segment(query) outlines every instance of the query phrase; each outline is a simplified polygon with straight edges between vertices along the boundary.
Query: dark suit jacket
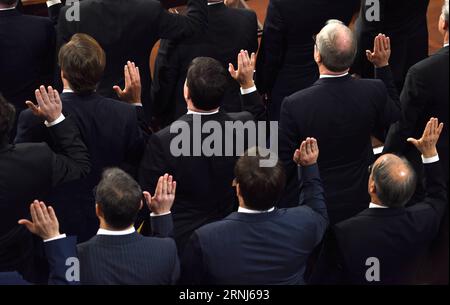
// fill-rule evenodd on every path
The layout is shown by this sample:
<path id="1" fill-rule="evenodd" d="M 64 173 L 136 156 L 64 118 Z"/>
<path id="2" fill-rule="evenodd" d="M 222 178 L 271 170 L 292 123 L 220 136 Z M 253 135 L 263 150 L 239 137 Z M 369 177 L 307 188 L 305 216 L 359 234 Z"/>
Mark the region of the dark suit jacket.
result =
<path id="1" fill-rule="evenodd" d="M 179 276 L 179 263 L 176 245 L 172 238 L 167 238 L 145 237 L 135 232 L 131 234 L 118 236 L 97 235 L 85 243 L 79 244 L 77 248 L 81 271 L 81 283 L 89 285 L 117 285 L 121 284 L 130 285 L 166 285 L 175 284 Z M 152 228 L 156 235 L 162 237 L 167 237 L 170 233 L 172 226 L 171 215 L 152 217 Z"/>
<path id="2" fill-rule="evenodd" d="M 78 236 L 79 241 L 85 241 L 94 235 L 98 227 L 98 222 L 95 212 L 95 199 L 93 195 L 93 188 L 99 183 L 103 170 L 110 167 L 120 167 L 136 177 L 138 165 L 145 147 L 146 137 L 139 127 L 139 119 L 143 117 L 137 114 L 142 111 L 141 107 L 132 106 L 125 103 L 103 97 L 97 94 L 93 94 L 86 96 L 80 96 L 74 93 L 63 93 L 61 96 L 64 112 L 73 118 L 80 131 L 82 139 L 88 148 L 92 165 L 92 170 L 86 178 L 68 184 L 53 190 L 49 201 L 54 202 L 56 211 L 61 223 L 61 229 L 68 234 Z M 20 115 L 16 143 L 46 141 L 53 146 L 52 141 L 48 137 L 48 132 L 40 121 L 32 114 L 30 110 L 26 110 Z"/>
<path id="3" fill-rule="evenodd" d="M 367 61 L 366 54 L 367 49 L 373 50 L 373 45 L 374 37 L 380 33 L 388 35 L 391 39 L 391 45 L 392 51 L 390 62 L 393 71 L 394 79 L 398 89 L 401 91 L 407 72 L 410 67 L 428 56 L 428 33 L 427 12 L 429 0 L 380 0 L 380 21 L 369 21 L 365 18 L 367 10 L 372 8 L 362 1 L 360 16 L 356 23 L 356 33 L 358 40 L 358 53 L 353 70 L 365 78 L 373 78 L 373 67 L 371 63 Z"/>
<path id="4" fill-rule="evenodd" d="M 442 173 L 441 165 L 437 162 L 425 166 L 427 182 L 427 196 L 424 201 L 408 208 L 367 209 L 354 217 L 338 224 L 333 229 L 333 236 L 324 251 L 318 264 L 324 272 L 321 277 L 316 278 L 316 282 L 323 283 L 335 282 L 357 284 L 414 284 L 418 263 L 429 248 L 438 231 L 441 220 L 447 204 L 447 192 Z M 372 257 L 378 258 L 380 265 L 380 282 L 368 282 L 366 278 L 366 271 L 371 267 L 366 265 L 366 260 Z"/>
<path id="5" fill-rule="evenodd" d="M 114 98 L 117 94 L 111 89 L 115 85 L 124 86 L 124 80 L 123 67 L 128 60 L 134 61 L 140 69 L 142 88 L 142 99 L 148 115 L 150 112 L 150 101 L 151 79 L 149 60 L 152 49 L 156 42 L 161 38 L 176 39 L 186 38 L 199 32 L 206 27 L 207 19 L 207 13 L 206 0 L 188 0 L 188 10 L 186 16 L 170 13 L 163 8 L 159 1 L 151 0 L 85 0 L 80 2 L 80 22 L 68 22 L 65 17 L 68 6 L 63 7 L 59 14 L 57 29 L 57 47 L 70 40 L 72 35 L 79 32 L 88 34 L 97 40 L 105 51 L 107 60 L 104 76 L 99 86 L 98 93 L 104 96 Z"/>
<path id="6" fill-rule="evenodd" d="M 391 152 L 406 156 L 415 168 L 417 173 L 422 173 L 422 166 L 420 154 L 415 147 L 406 141 L 408 137 L 420 138 L 423 132 L 423 128 L 431 117 L 437 117 L 439 121 L 444 123 L 444 129 L 441 135 L 437 146 L 440 153 L 446 181 L 448 184 L 449 148 L 449 84 L 449 47 L 445 47 L 435 54 L 411 67 L 408 73 L 403 91 L 401 95 L 401 117 L 400 121 L 393 125 L 388 134 L 385 145 L 385 152 Z"/>
<path id="7" fill-rule="evenodd" d="M 47 259 L 49 263 L 49 267 L 50 271 L 48 284 L 53 285 L 75 285 L 79 282 L 72 281 L 68 281 L 66 274 L 68 267 L 66 264 L 67 259 L 77 257 L 76 248 L 76 238 L 64 238 L 44 243 L 44 246 Z M 31 283 L 24 280 L 20 273 L 16 272 L 0 272 L 0 285 L 29 285 Z"/>
<path id="8" fill-rule="evenodd" d="M 318 141 L 320 147 L 319 166 L 325 189 L 330 222 L 335 223 L 355 215 L 366 207 L 362 203 L 369 201 L 367 193 L 368 166 L 373 162 L 373 153 L 371 143 L 371 135 L 378 130 L 385 129 L 399 118 L 399 109 L 398 100 L 391 99 L 383 82 L 379 80 L 369 80 L 355 79 L 349 76 L 338 78 L 328 78 L 320 79 L 311 87 L 286 98 L 282 107 L 279 135 L 280 158 L 283 162 L 287 171 L 288 183 L 285 196 L 280 202 L 280 206 L 284 207 L 298 197 L 298 189 L 296 181 L 296 165 L 291 159 L 299 143 L 308 137 L 315 137 Z"/>
<path id="9" fill-rule="evenodd" d="M 22 110 L 26 108 L 25 101 L 30 100 L 34 100 L 34 90 L 41 85 L 53 85 L 53 78 L 55 47 L 55 31 L 49 19 L 40 17 L 24 15 L 15 10 L 0 11 L 0 91 L 6 99 L 16 107 L 17 117 Z M 11 137 L 11 141 L 14 140 L 15 129 L 14 127 Z"/>
<path id="10" fill-rule="evenodd" d="M 352 20 L 352 16 L 357 12 L 360 6 L 360 0 L 342 0 L 338 1 L 332 0 L 271 0 L 268 7 L 261 47 L 258 57 L 256 80 L 259 92 L 269 94 L 272 100 L 271 115 L 274 120 L 279 118 L 280 105 L 283 98 L 312 85 L 319 77 L 318 69 L 314 59 L 314 42 L 312 36 L 318 34 L 328 19 L 338 19 L 347 24 Z"/>
<path id="11" fill-rule="evenodd" d="M 155 75 L 152 88 L 153 98 L 155 102 L 155 115 L 162 118 L 164 126 L 169 124 L 187 112 L 183 91 L 184 85 L 190 63 L 197 57 L 211 57 L 218 60 L 228 71 L 228 64 L 232 63 L 237 66 L 237 55 L 242 49 L 257 53 L 258 47 L 257 27 L 258 27 L 256 14 L 252 10 L 228 8 L 222 3 L 208 6 L 208 14 L 209 22 L 206 32 L 184 40 L 162 40 L 155 66 Z M 223 100 L 223 109 L 228 112 L 242 112 L 240 99 L 239 86 L 230 76 L 228 91 Z"/>
<path id="12" fill-rule="evenodd" d="M 176 158 L 171 150 L 171 144 L 175 137 L 179 138 L 184 134 L 192 145 L 182 142 L 183 149 L 188 149 L 189 155 L 193 155 L 193 148 L 198 149 L 200 144 L 194 144 L 193 133 L 202 141 L 212 133 L 202 133 L 200 139 L 200 132 L 193 130 L 194 118 L 202 121 L 197 126 L 202 126 L 208 122 L 218 122 L 222 128 L 223 142 L 227 136 L 234 136 L 235 132 L 229 127 L 224 126 L 226 121 L 250 121 L 260 117 L 261 112 L 264 116 L 264 107 L 257 92 L 243 96 L 244 102 L 243 107 L 249 112 L 233 113 L 228 113 L 221 111 L 217 114 L 204 116 L 192 115 L 185 115 L 168 127 L 160 131 L 152 136 L 145 152 L 140 168 L 139 180 L 142 188 L 154 192 L 159 176 L 170 173 L 177 182 L 177 194 L 172 211 L 174 220 L 174 235 L 180 252 L 193 231 L 203 225 L 216 220 L 222 219 L 237 207 L 237 201 L 232 185 L 234 177 L 233 169 L 238 157 L 234 154 L 229 157 L 224 155 L 207 157 L 202 152 L 194 157 L 183 155 Z M 186 129 L 188 125 L 189 130 L 180 134 L 179 128 Z M 228 138 L 232 143 L 236 143 L 234 139 Z M 174 130 L 175 134 L 169 131 Z"/>
<path id="13" fill-rule="evenodd" d="M 188 245 L 185 250 L 182 262 L 182 284 L 253 285 L 293 285 L 304 284 L 304 275 L 307 259 L 314 249 L 321 241 L 328 225 L 328 219 L 324 194 L 317 165 L 299 169 L 300 181 L 302 191 L 298 206 L 290 209 L 277 209 L 272 212 L 257 214 L 249 214 L 234 212 L 224 219 L 202 227 L 193 234 Z"/>
<path id="14" fill-rule="evenodd" d="M 75 125 L 70 118 L 66 118 L 63 122 L 48 129 L 60 154 L 55 153 L 44 143 L 35 144 L 29 143 L 10 145 L 0 145 L 0 256 L 0 270 L 18 270 L 22 273 L 33 273 L 34 267 L 29 265 L 33 255 L 34 243 L 30 233 L 16 224 L 19 219 L 29 217 L 29 205 L 33 200 L 43 198 L 57 185 L 84 177 L 89 173 L 90 165 L 88 152 Z"/>

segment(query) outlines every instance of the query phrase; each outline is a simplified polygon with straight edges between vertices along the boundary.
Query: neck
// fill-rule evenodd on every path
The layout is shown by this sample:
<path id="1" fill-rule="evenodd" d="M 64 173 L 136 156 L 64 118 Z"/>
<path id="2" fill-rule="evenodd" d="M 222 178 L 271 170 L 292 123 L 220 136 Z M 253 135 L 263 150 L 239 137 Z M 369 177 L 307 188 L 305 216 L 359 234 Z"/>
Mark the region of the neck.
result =
<path id="1" fill-rule="evenodd" d="M 110 231 L 122 231 L 126 229 L 118 229 L 114 228 L 107 224 L 105 220 L 102 218 L 100 218 L 100 223 L 99 228 L 102 229 Z M 130 225 L 127 229 L 132 227 L 132 225 Z"/>
<path id="2" fill-rule="evenodd" d="M 11 5 L 0 4 L 0 9 L 2 9 L 15 8 L 15 4 Z"/>
<path id="3" fill-rule="evenodd" d="M 335 72 L 331 71 L 324 66 L 325 65 L 320 65 L 319 68 L 320 75 L 341 75 L 349 72 L 349 69 L 347 69 L 343 71 L 339 72 Z"/>
<path id="4" fill-rule="evenodd" d="M 376 205 L 380 206 L 384 206 L 384 204 L 382 204 L 382 203 L 379 199 L 379 198 L 375 196 L 371 196 L 371 202 Z"/>
<path id="5" fill-rule="evenodd" d="M 190 111 L 201 113 L 210 113 L 215 112 L 219 110 L 219 108 L 218 108 L 211 110 L 205 111 L 207 110 L 202 110 L 197 108 L 193 105 L 188 105 L 187 109 Z"/>
<path id="6" fill-rule="evenodd" d="M 444 39 L 444 44 L 448 44 L 449 42 L 449 33 L 448 30 L 445 34 Z"/>

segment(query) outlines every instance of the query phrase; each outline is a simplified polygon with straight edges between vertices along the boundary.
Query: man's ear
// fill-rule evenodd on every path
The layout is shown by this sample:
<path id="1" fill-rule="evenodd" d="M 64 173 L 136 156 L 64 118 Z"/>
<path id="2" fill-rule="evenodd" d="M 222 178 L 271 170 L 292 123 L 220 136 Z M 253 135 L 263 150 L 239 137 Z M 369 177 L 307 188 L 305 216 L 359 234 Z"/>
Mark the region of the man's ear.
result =
<path id="1" fill-rule="evenodd" d="M 141 210 L 143 206 L 143 200 L 141 200 L 140 203 L 139 210 Z"/>
<path id="2" fill-rule="evenodd" d="M 184 86 L 184 97 L 186 101 L 192 100 L 191 99 L 190 92 L 188 87 L 187 85 L 187 81 L 186 79 Z"/>
<path id="3" fill-rule="evenodd" d="M 372 194 L 376 194 L 376 187 L 375 183 L 373 179 L 369 178 L 370 179 L 369 182 L 369 193 Z"/>
<path id="4" fill-rule="evenodd" d="M 317 46 L 314 54 L 314 58 L 316 63 L 319 64 L 322 62 L 322 59 L 320 54 L 317 49 Z"/>
<path id="5" fill-rule="evenodd" d="M 101 208 L 97 202 L 95 206 L 96 216 L 100 218 L 100 217 L 103 218 L 104 216 L 102 211 Z"/>

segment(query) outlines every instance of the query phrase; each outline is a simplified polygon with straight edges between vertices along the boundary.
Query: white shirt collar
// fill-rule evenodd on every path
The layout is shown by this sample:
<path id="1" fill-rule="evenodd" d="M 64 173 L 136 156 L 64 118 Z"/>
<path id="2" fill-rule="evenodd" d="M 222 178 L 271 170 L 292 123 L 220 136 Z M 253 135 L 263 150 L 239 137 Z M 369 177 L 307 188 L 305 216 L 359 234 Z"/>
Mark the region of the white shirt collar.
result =
<path id="1" fill-rule="evenodd" d="M 449 43 L 447 43 L 443 45 L 445 46 L 443 47 L 448 47 L 449 45 Z"/>
<path id="2" fill-rule="evenodd" d="M 389 207 L 386 206 L 378 205 L 371 202 L 369 206 L 369 208 L 381 208 L 385 209 Z"/>
<path id="3" fill-rule="evenodd" d="M 275 209 L 275 207 L 273 207 L 268 210 L 261 211 L 257 210 L 253 210 L 241 207 L 238 208 L 238 213 L 255 214 L 259 214 L 273 212 Z"/>
<path id="4" fill-rule="evenodd" d="M 10 7 L 8 8 L 0 8 L 0 11 L 4 11 L 11 10 L 15 9 L 15 7 Z"/>
<path id="5" fill-rule="evenodd" d="M 73 93 L 75 92 L 71 89 L 63 89 L 62 93 Z"/>
<path id="6" fill-rule="evenodd" d="M 223 1 L 219 1 L 221 2 L 208 3 L 208 6 L 219 4 L 221 4 L 225 2 Z"/>
<path id="7" fill-rule="evenodd" d="M 346 76 L 350 73 L 348 72 L 346 72 L 346 73 L 338 75 L 330 75 L 324 74 L 320 75 L 320 78 L 338 78 Z"/>
<path id="8" fill-rule="evenodd" d="M 200 112 L 189 110 L 188 110 L 187 114 L 190 115 L 190 114 L 205 115 L 211 115 L 219 113 L 219 108 L 218 110 L 211 112 Z"/>
<path id="9" fill-rule="evenodd" d="M 129 228 L 124 230 L 114 231 L 104 229 L 100 228 L 97 233 L 97 235 L 107 235 L 114 236 L 127 235 L 131 234 L 135 232 L 135 228 L 132 226 Z"/>

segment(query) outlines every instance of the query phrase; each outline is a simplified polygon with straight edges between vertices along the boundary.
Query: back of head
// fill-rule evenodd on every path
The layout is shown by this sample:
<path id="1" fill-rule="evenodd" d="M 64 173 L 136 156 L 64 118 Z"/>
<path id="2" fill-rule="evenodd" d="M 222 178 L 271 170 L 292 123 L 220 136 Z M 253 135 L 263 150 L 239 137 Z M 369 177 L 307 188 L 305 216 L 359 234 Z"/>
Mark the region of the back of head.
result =
<path id="1" fill-rule="evenodd" d="M 186 84 L 189 90 L 190 96 L 193 103 L 196 108 L 201 110 L 208 111 L 213 110 L 221 106 L 221 103 L 227 88 L 229 79 L 226 71 L 220 62 L 212 58 L 206 57 L 199 57 L 193 60 L 188 70 Z"/>
<path id="2" fill-rule="evenodd" d="M 321 56 L 323 65 L 329 70 L 333 72 L 342 72 L 347 70 L 353 65 L 357 52 L 357 43 L 354 35 L 351 29 L 338 20 L 329 20 L 326 25 L 317 36 L 317 40 L 316 42 L 318 50 Z"/>
<path id="3" fill-rule="evenodd" d="M 446 23 L 448 24 L 449 22 L 449 0 L 445 0 L 442 8 L 442 14 Z"/>
<path id="4" fill-rule="evenodd" d="M 388 207 L 397 208 L 405 206 L 412 197 L 416 188 L 416 176 L 414 170 L 406 159 L 390 154 L 389 155 L 385 155 L 375 162 L 372 173 L 372 176 L 375 183 L 376 193 L 382 204 Z"/>
<path id="5" fill-rule="evenodd" d="M 72 90 L 78 94 L 88 94 L 94 92 L 103 75 L 106 63 L 106 57 L 104 51 L 95 39 L 88 35 L 79 33 L 72 36 L 71 40 L 62 47 L 59 52 L 58 61 L 65 78 L 69 83 Z"/>
<path id="6" fill-rule="evenodd" d="M 97 203 L 101 209 L 105 222 L 111 227 L 117 230 L 125 229 L 133 225 L 141 206 L 142 192 L 138 183 L 129 175 L 122 170 L 117 168 L 112 168 L 104 171 L 102 179 L 96 188 L 95 197 Z"/>
<path id="7" fill-rule="evenodd" d="M 6 99 L 0 94 L 0 144 L 2 144 L 8 140 L 9 133 L 10 133 L 14 125 L 15 118 L 15 114 L 16 112 L 14 106 L 6 101 Z"/>
<path id="8" fill-rule="evenodd" d="M 0 5 L 7 7 L 12 6 L 16 4 L 18 0 L 0 0 Z"/>
<path id="9" fill-rule="evenodd" d="M 267 149 L 257 148 L 251 148 L 237 161 L 234 172 L 235 172 L 236 182 L 239 186 L 240 192 L 246 206 L 251 209 L 263 211 L 272 208 L 281 195 L 285 187 L 285 183 L 286 179 L 284 169 L 279 160 L 274 167 L 261 167 L 261 160 L 266 158 L 262 156 L 269 156 Z"/>

